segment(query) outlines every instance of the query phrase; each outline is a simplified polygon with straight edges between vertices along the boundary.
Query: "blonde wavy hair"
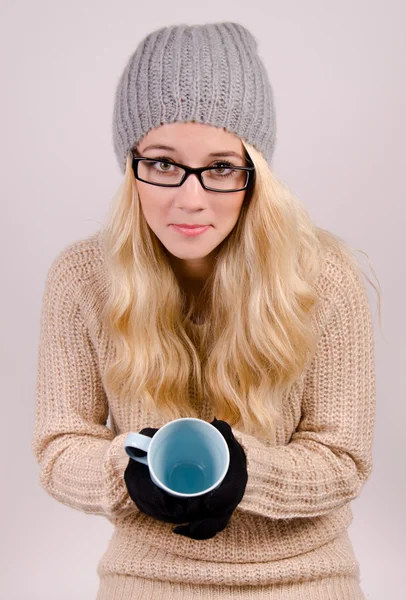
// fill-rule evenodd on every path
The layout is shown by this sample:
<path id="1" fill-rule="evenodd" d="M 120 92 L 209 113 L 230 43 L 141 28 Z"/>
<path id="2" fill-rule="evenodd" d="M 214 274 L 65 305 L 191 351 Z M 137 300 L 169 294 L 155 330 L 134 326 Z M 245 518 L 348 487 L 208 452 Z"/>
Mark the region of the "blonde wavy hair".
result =
<path id="1" fill-rule="evenodd" d="M 131 162 L 131 152 L 127 157 L 125 177 L 113 203 L 111 213 L 101 233 L 106 264 L 111 280 L 104 318 L 117 353 L 105 376 L 105 386 L 122 401 L 134 401 L 142 397 L 148 409 L 169 420 L 187 416 L 198 417 L 197 406 L 204 397 L 208 397 L 216 418 L 225 420 L 233 427 L 259 437 L 274 438 L 277 425 L 281 422 L 282 393 L 287 393 L 316 351 L 317 340 L 311 328 L 311 312 L 318 298 L 314 284 L 321 271 L 324 251 L 328 245 L 342 251 L 354 265 L 358 264 L 351 250 L 340 238 L 314 225 L 304 207 L 274 175 L 262 155 L 251 145 L 242 140 L 247 156 L 256 169 L 254 185 L 247 190 L 238 220 L 232 232 L 218 247 L 213 270 L 202 292 L 205 309 L 205 323 L 197 329 L 189 324 L 197 306 L 193 298 L 187 299 L 167 258 L 167 250 L 149 227 L 143 215 Z M 194 398 L 191 402 L 189 385 L 192 381 Z"/>

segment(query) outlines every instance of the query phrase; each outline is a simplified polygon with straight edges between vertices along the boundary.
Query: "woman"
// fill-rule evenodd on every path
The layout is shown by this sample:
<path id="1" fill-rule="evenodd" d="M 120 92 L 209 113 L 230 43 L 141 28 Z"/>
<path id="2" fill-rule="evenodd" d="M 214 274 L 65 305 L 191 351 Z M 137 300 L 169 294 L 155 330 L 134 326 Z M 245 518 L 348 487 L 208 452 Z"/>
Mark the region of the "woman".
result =
<path id="1" fill-rule="evenodd" d="M 372 445 L 375 409 L 374 335 L 369 305 L 356 260 L 344 242 L 313 224 L 305 210 L 276 178 L 270 168 L 275 142 L 275 114 L 272 90 L 253 35 L 239 23 L 225 22 L 202 25 L 176 25 L 158 29 L 144 38 L 128 62 L 118 84 L 114 112 L 114 147 L 124 179 L 105 228 L 61 251 L 49 270 L 44 297 L 39 351 L 36 423 L 33 448 L 40 467 L 40 483 L 51 496 L 74 509 L 107 517 L 116 528 L 97 569 L 100 580 L 97 600 L 228 598 L 287 600 L 362 600 L 359 568 L 347 530 L 352 520 L 350 501 L 358 496 L 372 469 Z M 128 431 L 141 431 L 151 436 L 169 420 L 190 416 L 213 423 L 227 439 L 232 459 L 226 479 L 208 501 L 180 503 L 152 484 L 147 467 L 129 458 L 123 447 Z M 192 238 L 180 225 L 204 227 Z"/>

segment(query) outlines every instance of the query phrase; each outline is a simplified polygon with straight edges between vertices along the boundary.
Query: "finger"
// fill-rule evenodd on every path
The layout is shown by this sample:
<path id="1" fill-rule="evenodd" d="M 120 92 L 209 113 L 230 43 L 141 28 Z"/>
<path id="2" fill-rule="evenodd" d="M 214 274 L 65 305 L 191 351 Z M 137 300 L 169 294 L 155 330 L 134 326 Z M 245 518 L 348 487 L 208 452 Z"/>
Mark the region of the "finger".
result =
<path id="1" fill-rule="evenodd" d="M 131 452 L 133 456 L 140 457 L 145 457 L 147 454 L 147 452 L 141 449 L 133 447 L 131 447 Z M 131 456 L 130 458 L 132 458 Z"/>
<path id="2" fill-rule="evenodd" d="M 139 432 L 140 434 L 145 435 L 152 438 L 158 430 L 159 429 L 155 428 L 146 427 Z"/>
<path id="3" fill-rule="evenodd" d="M 183 505 L 177 498 L 170 495 L 156 485 L 150 478 L 148 467 L 135 461 L 131 461 L 136 465 L 132 465 L 132 469 L 127 469 L 124 476 L 129 494 L 139 509 L 146 514 L 160 520 L 173 523 L 183 523 L 187 521 L 185 509 Z"/>
<path id="4" fill-rule="evenodd" d="M 126 469 L 127 477 L 131 477 L 135 480 L 139 480 L 150 479 L 149 469 L 147 465 L 129 457 L 129 461 Z"/>
<path id="5" fill-rule="evenodd" d="M 187 520 L 183 507 L 178 503 L 165 495 L 163 491 L 158 488 L 152 482 L 146 484 L 140 491 L 139 487 L 131 496 L 140 511 L 155 519 L 176 524 L 185 523 Z"/>
<path id="6" fill-rule="evenodd" d="M 230 441 L 234 439 L 234 434 L 233 436 L 232 430 L 230 426 L 227 422 L 222 420 L 218 420 L 215 418 L 211 423 L 223 436 L 226 440 L 226 441 Z"/>
<path id="7" fill-rule="evenodd" d="M 225 478 L 219 487 L 213 490 L 202 497 L 202 501 L 206 509 L 210 513 L 221 513 L 225 510 L 229 509 L 234 510 L 243 498 L 248 479 L 248 475 L 245 464 L 236 460 L 231 465 Z"/>
<path id="8" fill-rule="evenodd" d="M 215 418 L 211 423 L 223 436 L 227 442 L 229 448 L 230 454 L 230 463 L 232 458 L 237 459 L 246 466 L 246 455 L 244 450 L 235 437 L 230 426 L 226 421 L 218 420 Z"/>
<path id="9" fill-rule="evenodd" d="M 204 504 L 202 500 L 202 495 L 197 497 L 187 498 L 184 499 L 185 513 L 186 517 L 184 522 L 189 522 L 196 521 L 205 517 L 208 516 L 205 510 Z"/>
<path id="10" fill-rule="evenodd" d="M 213 537 L 227 526 L 229 519 L 228 515 L 218 518 L 208 518 L 190 523 L 190 524 L 179 526 L 173 529 L 173 532 L 196 540 L 209 539 Z"/>

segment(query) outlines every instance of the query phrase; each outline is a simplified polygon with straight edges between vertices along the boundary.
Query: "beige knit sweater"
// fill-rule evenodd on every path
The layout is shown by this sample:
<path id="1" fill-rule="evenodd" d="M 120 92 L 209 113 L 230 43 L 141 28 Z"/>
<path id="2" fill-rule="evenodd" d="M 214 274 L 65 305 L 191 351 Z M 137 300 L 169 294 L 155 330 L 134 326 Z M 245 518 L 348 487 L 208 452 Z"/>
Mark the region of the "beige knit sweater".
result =
<path id="1" fill-rule="evenodd" d="M 55 499 L 79 511 L 106 517 L 114 526 L 113 535 L 97 567 L 100 583 L 97 600 L 225 598 L 283 600 L 364 600 L 360 584 L 360 571 L 347 530 L 352 520 L 351 501 L 358 496 L 372 469 L 372 447 L 375 410 L 374 336 L 369 304 L 359 273 L 330 250 L 319 283 L 320 300 L 314 322 L 321 335 L 316 358 L 297 381 L 284 403 L 284 427 L 279 427 L 276 443 L 265 443 L 233 428 L 234 435 L 247 453 L 248 480 L 245 494 L 225 530 L 209 540 L 194 540 L 172 533 L 174 525 L 160 522 L 141 513 L 128 495 L 123 474 L 129 459 L 122 446 L 128 432 L 165 424 L 145 412 L 142 402 L 120 407 L 113 397 L 107 397 L 102 381 L 111 354 L 109 340 L 99 316 L 108 286 L 98 232 L 63 249 L 51 265 L 45 285 L 39 343 L 35 430 L 32 447 L 40 467 L 39 484 Z M 215 417 L 207 403 L 201 406 L 200 418 L 210 421 Z M 111 428 L 105 426 L 110 413 Z"/>

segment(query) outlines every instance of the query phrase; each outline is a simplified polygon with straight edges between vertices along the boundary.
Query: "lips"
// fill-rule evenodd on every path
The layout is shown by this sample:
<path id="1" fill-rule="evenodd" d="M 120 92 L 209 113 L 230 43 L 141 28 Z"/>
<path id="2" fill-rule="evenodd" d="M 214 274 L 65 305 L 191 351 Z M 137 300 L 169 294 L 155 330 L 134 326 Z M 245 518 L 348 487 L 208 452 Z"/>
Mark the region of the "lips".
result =
<path id="1" fill-rule="evenodd" d="M 205 226 L 191 227 L 183 227 L 173 224 L 172 227 L 182 235 L 189 237 L 196 237 L 201 235 L 208 231 L 210 227 L 210 225 Z"/>
<path id="2" fill-rule="evenodd" d="M 206 227 L 210 225 L 206 224 L 193 225 L 183 224 L 172 224 L 179 227 L 191 229 L 201 228 L 202 227 Z"/>

